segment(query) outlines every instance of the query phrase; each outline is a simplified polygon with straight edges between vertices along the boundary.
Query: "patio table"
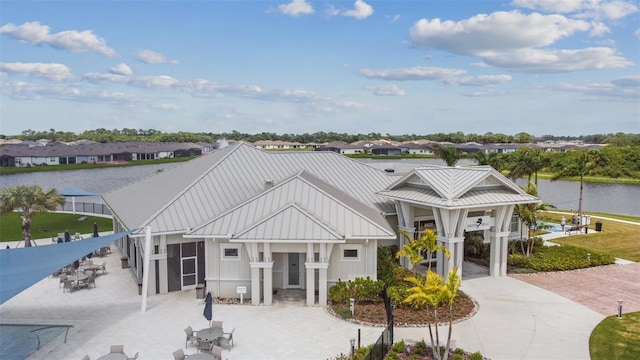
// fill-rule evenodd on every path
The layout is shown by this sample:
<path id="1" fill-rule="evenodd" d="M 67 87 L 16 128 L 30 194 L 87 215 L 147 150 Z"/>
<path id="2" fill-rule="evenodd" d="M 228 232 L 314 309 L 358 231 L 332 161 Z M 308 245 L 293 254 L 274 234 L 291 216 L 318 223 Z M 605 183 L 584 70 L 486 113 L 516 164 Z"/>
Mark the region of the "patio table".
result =
<path id="1" fill-rule="evenodd" d="M 216 359 L 214 358 L 216 357 L 211 354 L 203 352 L 199 353 L 193 354 L 192 355 L 188 355 L 186 358 L 189 360 L 209 360 Z"/>
<path id="2" fill-rule="evenodd" d="M 128 360 L 128 356 L 126 354 L 120 353 L 109 353 L 98 358 L 97 360 Z"/>
<path id="3" fill-rule="evenodd" d="M 223 335 L 223 328 L 217 327 L 210 327 L 212 328 L 207 328 L 197 331 L 196 335 L 199 339 L 211 341 L 215 341 L 216 340 Z"/>
<path id="4" fill-rule="evenodd" d="M 72 280 L 77 283 L 78 282 L 86 280 L 88 277 L 86 274 L 82 273 L 75 273 L 77 274 L 67 276 L 67 280 Z"/>

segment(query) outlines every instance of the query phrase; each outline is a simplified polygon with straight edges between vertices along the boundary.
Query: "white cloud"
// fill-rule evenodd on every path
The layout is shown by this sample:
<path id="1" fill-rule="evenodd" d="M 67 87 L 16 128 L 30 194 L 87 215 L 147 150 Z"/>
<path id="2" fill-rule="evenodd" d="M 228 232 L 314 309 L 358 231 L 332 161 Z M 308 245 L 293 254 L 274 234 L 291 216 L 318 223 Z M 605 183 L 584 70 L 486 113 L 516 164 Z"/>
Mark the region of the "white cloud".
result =
<path id="1" fill-rule="evenodd" d="M 10 23 L 0 27 L 0 32 L 8 35 L 18 40 L 33 44 L 47 44 L 55 48 L 66 50 L 73 52 L 94 52 L 106 56 L 112 57 L 117 55 L 115 51 L 106 45 L 106 41 L 102 38 L 98 37 L 90 30 L 81 31 L 69 30 L 51 34 L 49 26 L 43 25 L 37 22 L 26 22 L 19 26 Z"/>
<path id="2" fill-rule="evenodd" d="M 416 67 L 385 70 L 376 70 L 365 68 L 359 70 L 358 73 L 363 76 L 369 78 L 391 81 L 429 80 L 442 80 L 462 75 L 467 72 L 463 69 L 418 66 Z"/>
<path id="3" fill-rule="evenodd" d="M 166 63 L 173 64 L 177 64 L 180 63 L 176 60 L 171 60 L 165 57 L 163 54 L 155 52 L 151 50 L 146 49 L 142 49 L 137 52 L 136 59 L 142 62 L 149 64 L 162 64 Z"/>
<path id="4" fill-rule="evenodd" d="M 16 63 L 0 63 L 0 70 L 8 73 L 19 74 L 25 74 L 33 76 L 45 78 L 54 81 L 69 81 L 74 79 L 70 68 L 63 64 L 51 63 L 24 63 L 18 62 Z"/>
<path id="5" fill-rule="evenodd" d="M 126 83 L 131 79 L 127 76 L 111 73 L 86 73 L 82 75 L 83 79 L 92 83 L 106 82 L 121 83 Z"/>
<path id="6" fill-rule="evenodd" d="M 442 21 L 438 19 L 422 19 L 415 23 L 410 30 L 410 36 L 415 47 L 426 49 L 430 48 L 443 50 L 459 54 L 480 56 L 492 53 L 531 47 L 547 46 L 562 38 L 572 35 L 577 31 L 587 31 L 591 28 L 589 22 L 569 19 L 561 15 L 542 15 L 537 13 L 526 15 L 518 11 L 496 12 L 488 15 L 482 14 L 460 21 Z"/>
<path id="7" fill-rule="evenodd" d="M 130 79 L 129 84 L 133 86 L 145 88 L 165 88 L 174 86 L 179 84 L 178 80 L 170 76 L 164 75 L 160 75 L 158 76 L 148 76 L 134 77 Z"/>
<path id="8" fill-rule="evenodd" d="M 360 20 L 368 17 L 372 15 L 374 11 L 372 7 L 368 4 L 361 0 L 356 0 L 354 4 L 354 9 L 350 10 L 342 11 L 342 15 L 346 16 L 353 17 Z"/>
<path id="9" fill-rule="evenodd" d="M 289 3 L 279 5 L 278 8 L 280 12 L 286 15 L 297 16 L 303 14 L 313 14 L 314 10 L 311 4 L 308 3 L 304 0 L 294 0 Z"/>
<path id="10" fill-rule="evenodd" d="M 465 86 L 483 86 L 494 85 L 504 83 L 512 80 L 512 77 L 509 75 L 478 75 L 480 76 L 457 77 L 449 79 L 444 80 L 443 83 L 450 85 Z"/>
<path id="11" fill-rule="evenodd" d="M 638 29 L 634 32 L 634 36 L 638 38 L 640 38 L 640 28 Z"/>
<path id="12" fill-rule="evenodd" d="M 591 30 L 589 34 L 591 36 L 602 36 L 606 33 L 611 33 L 611 31 L 608 26 L 601 22 L 597 22 L 593 21 L 592 23 L 591 21 Z"/>
<path id="13" fill-rule="evenodd" d="M 595 70 L 617 68 L 621 68 L 633 65 L 633 62 L 629 61 L 622 57 L 617 55 L 613 49 L 604 47 L 589 48 L 574 50 L 551 50 L 523 49 L 484 57 L 483 60 L 489 64 L 495 66 L 523 72 L 536 73 L 569 72 L 587 70 Z"/>
<path id="14" fill-rule="evenodd" d="M 583 94 L 588 96 L 606 98 L 616 98 L 619 100 L 637 102 L 638 97 L 640 97 L 640 86 L 637 85 L 637 81 L 635 86 L 627 86 L 621 85 L 615 81 L 608 83 L 601 83 L 579 84 L 564 83 L 553 87 L 553 89 L 563 91 Z"/>
<path id="15" fill-rule="evenodd" d="M 406 94 L 404 90 L 394 83 L 390 85 L 381 85 L 369 86 L 365 87 L 365 90 L 370 92 L 374 95 L 379 96 L 403 96 Z"/>
<path id="16" fill-rule="evenodd" d="M 56 85 L 52 86 L 48 85 L 37 85 L 20 81 L 14 82 L 0 82 L 0 87 L 3 93 L 4 94 L 14 99 L 25 100 L 30 100 L 44 97 L 68 100 L 72 100 L 78 97 L 80 94 L 79 90 L 73 87 L 61 85 Z"/>
<path id="17" fill-rule="evenodd" d="M 576 17 L 615 20 L 623 18 L 638 11 L 637 5 L 632 2 L 619 0 L 514 0 L 511 4 L 512 6 L 550 13 L 556 13 L 571 14 Z"/>
<path id="18" fill-rule="evenodd" d="M 121 63 L 114 67 L 109 68 L 109 73 L 117 75 L 128 76 L 132 75 L 133 73 L 131 69 L 127 64 Z"/>
<path id="19" fill-rule="evenodd" d="M 335 7 L 334 5 L 330 4 L 325 8 L 324 13 L 324 15 L 327 17 L 334 17 L 340 14 L 340 10 Z"/>

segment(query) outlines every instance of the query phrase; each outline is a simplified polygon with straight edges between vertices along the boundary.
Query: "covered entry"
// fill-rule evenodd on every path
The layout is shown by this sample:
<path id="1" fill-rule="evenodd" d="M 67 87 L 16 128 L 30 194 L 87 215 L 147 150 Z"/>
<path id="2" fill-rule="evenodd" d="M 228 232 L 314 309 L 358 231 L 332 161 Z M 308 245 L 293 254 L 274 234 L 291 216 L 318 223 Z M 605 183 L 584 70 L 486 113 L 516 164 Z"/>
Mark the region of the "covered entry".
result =
<path id="1" fill-rule="evenodd" d="M 510 233 L 512 216 L 515 204 L 540 203 L 540 200 L 530 195 L 490 166 L 461 167 L 421 166 L 411 171 L 379 194 L 395 201 L 398 217 L 399 229 L 411 234 L 418 234 L 426 228 L 432 229 L 437 235 L 438 244 L 443 246 L 450 252 L 450 259 L 446 258 L 441 252 L 437 253 L 437 273 L 445 277 L 454 266 L 461 275 L 464 250 L 465 232 L 476 231 L 483 231 L 490 240 L 490 276 L 506 276 L 508 238 Z M 400 237 L 399 247 L 405 246 L 405 237 Z"/>

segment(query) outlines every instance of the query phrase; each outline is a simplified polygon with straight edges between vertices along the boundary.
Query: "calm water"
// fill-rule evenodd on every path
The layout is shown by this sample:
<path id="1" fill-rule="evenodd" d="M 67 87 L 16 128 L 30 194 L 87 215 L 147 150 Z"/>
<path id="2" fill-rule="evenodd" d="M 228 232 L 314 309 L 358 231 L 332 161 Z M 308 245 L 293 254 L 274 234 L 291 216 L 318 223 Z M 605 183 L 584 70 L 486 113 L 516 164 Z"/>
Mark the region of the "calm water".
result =
<path id="1" fill-rule="evenodd" d="M 0 359 L 7 360 L 24 360 L 38 350 L 38 337 L 40 340 L 40 348 L 57 338 L 61 337 L 60 342 L 64 342 L 64 337 L 67 327 L 55 327 L 43 329 L 46 325 L 16 325 L 2 324 L 0 327 Z M 33 330 L 42 329 L 38 331 L 38 336 L 37 338 Z"/>
<path id="2" fill-rule="evenodd" d="M 88 191 L 102 194 L 143 178 L 153 175 L 159 171 L 165 170 L 180 164 L 159 164 L 140 166 L 83 170 L 7 175 L 0 176 L 0 188 L 9 187 L 19 185 L 41 185 L 44 189 L 55 188 L 59 190 L 68 187 L 76 187 Z M 591 211 L 636 216 L 640 216 L 640 186 L 631 185 L 584 183 L 583 210 L 587 213 Z M 579 191 L 579 182 L 539 180 L 538 184 L 539 194 L 543 201 L 554 205 L 561 209 L 572 210 L 576 211 L 578 207 Z M 392 161 L 364 159 L 362 161 L 378 168 L 385 169 L 392 168 L 398 173 L 406 172 L 420 163 L 427 164 L 444 165 L 440 159 L 414 159 L 398 161 Z M 99 202 L 101 199 L 83 198 L 85 202 Z M 520 186 L 526 185 L 526 181 L 517 181 Z"/>

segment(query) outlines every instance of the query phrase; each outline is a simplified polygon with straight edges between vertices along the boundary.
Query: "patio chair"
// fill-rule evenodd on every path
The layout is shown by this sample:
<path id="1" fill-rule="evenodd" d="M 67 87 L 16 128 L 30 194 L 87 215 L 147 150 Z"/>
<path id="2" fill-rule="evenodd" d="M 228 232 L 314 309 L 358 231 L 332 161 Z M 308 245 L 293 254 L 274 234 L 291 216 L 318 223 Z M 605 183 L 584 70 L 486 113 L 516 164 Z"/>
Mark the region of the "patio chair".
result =
<path id="1" fill-rule="evenodd" d="M 77 289 L 77 287 L 73 280 L 65 280 L 64 283 L 63 288 L 63 292 L 66 292 L 68 289 L 71 293 L 72 292 Z"/>
<path id="2" fill-rule="evenodd" d="M 110 353 L 120 353 L 124 354 L 124 346 L 122 345 L 111 345 L 110 348 Z"/>
<path id="3" fill-rule="evenodd" d="M 219 346 L 213 345 L 211 350 L 211 354 L 213 355 L 216 360 L 222 360 L 222 354 L 223 348 Z"/>
<path id="4" fill-rule="evenodd" d="M 76 232 L 74 236 L 74 240 L 81 240 L 82 238 L 79 232 Z"/>
<path id="5" fill-rule="evenodd" d="M 106 274 L 106 261 L 102 261 L 104 262 L 100 265 L 99 264 L 97 270 L 102 271 L 103 274 Z"/>
<path id="6" fill-rule="evenodd" d="M 213 343 L 207 340 L 205 340 L 199 339 L 197 342 L 197 350 L 198 352 L 202 352 L 211 353 L 212 351 Z"/>
<path id="7" fill-rule="evenodd" d="M 89 275 L 89 276 L 86 281 L 87 287 L 88 288 L 90 288 L 92 285 L 95 289 L 96 286 L 95 281 L 96 276 L 94 272 L 93 274 Z"/>
<path id="8" fill-rule="evenodd" d="M 127 359 L 129 360 L 137 360 L 137 359 L 139 355 L 139 354 L 137 351 L 134 356 L 135 357 L 129 358 Z"/>
<path id="9" fill-rule="evenodd" d="M 60 274 L 59 277 L 59 287 L 64 284 L 64 283 L 67 279 L 67 275 L 65 274 Z"/>
<path id="10" fill-rule="evenodd" d="M 235 328 L 231 330 L 232 331 L 227 333 L 227 332 L 223 333 L 223 335 L 217 339 L 218 344 L 223 347 L 227 347 L 227 350 L 231 351 L 231 347 L 233 346 L 233 333 L 235 330 Z"/>
<path id="11" fill-rule="evenodd" d="M 181 348 L 173 352 L 174 360 L 185 360 L 185 355 L 182 349 Z"/>
<path id="12" fill-rule="evenodd" d="M 222 328 L 223 326 L 223 321 L 212 321 L 211 323 L 211 327 L 214 328 Z"/>
<path id="13" fill-rule="evenodd" d="M 184 330 L 186 334 L 186 338 L 185 347 L 188 347 L 188 343 L 190 342 L 195 343 L 193 342 L 198 342 L 199 338 L 196 336 L 196 332 L 194 332 L 191 326 L 186 327 Z"/>

